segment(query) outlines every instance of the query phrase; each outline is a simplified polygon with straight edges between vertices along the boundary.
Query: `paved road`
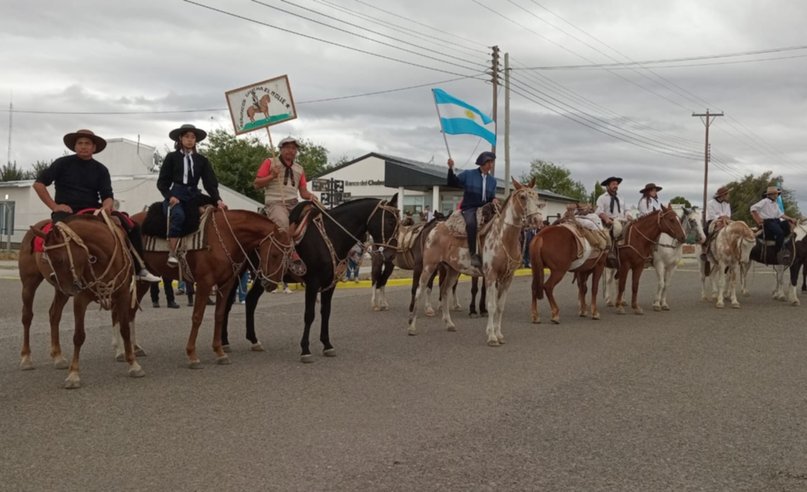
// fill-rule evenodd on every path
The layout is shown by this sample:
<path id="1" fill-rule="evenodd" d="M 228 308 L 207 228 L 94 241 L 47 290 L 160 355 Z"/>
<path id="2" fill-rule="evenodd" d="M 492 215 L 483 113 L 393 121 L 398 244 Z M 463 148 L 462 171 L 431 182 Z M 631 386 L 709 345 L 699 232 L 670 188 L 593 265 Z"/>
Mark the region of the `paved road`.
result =
<path id="1" fill-rule="evenodd" d="M 807 490 L 807 364 L 804 307 L 790 307 L 769 298 L 772 276 L 758 272 L 741 310 L 718 310 L 697 300 L 697 274 L 685 271 L 677 273 L 670 297 L 672 312 L 619 316 L 607 307 L 600 322 L 575 317 L 570 282 L 562 284 L 562 325 L 528 324 L 528 278 L 516 278 L 505 317 L 506 346 L 486 347 L 483 321 L 457 315 L 458 332 L 445 332 L 439 319 L 421 319 L 419 337 L 405 336 L 407 287 L 389 288 L 390 312 L 370 312 L 367 289 L 337 289 L 332 320 L 332 339 L 340 355 L 307 365 L 298 362 L 303 294 L 264 296 L 259 307 L 259 334 L 268 351 L 254 354 L 240 336 L 244 313 L 235 305 L 232 366 L 215 366 L 209 346 L 212 329 L 207 318 L 200 341 L 204 370 L 185 369 L 184 346 L 191 311 L 145 308 L 138 320 L 139 336 L 149 355 L 140 360 L 148 375 L 141 379 L 128 379 L 124 365 L 112 360 L 107 312 L 88 313 L 89 333 L 82 355 L 82 389 L 71 391 L 60 388 L 66 373 L 48 367 L 46 311 L 51 295 L 44 288 L 38 301 L 33 339 L 36 371 L 18 371 L 20 290 L 16 281 L 0 280 L 0 487 L 5 490 L 755 490 Z M 654 275 L 648 271 L 641 300 L 648 309 Z M 62 335 L 69 354 L 71 316 L 66 313 Z"/>

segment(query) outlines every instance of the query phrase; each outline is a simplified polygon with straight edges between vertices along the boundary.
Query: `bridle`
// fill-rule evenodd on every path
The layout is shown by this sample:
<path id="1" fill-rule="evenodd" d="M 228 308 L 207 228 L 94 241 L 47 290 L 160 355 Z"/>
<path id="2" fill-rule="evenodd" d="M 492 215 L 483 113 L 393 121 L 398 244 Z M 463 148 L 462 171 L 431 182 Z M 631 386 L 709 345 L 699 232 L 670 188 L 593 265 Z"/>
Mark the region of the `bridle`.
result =
<path id="1" fill-rule="evenodd" d="M 629 248 L 635 251 L 638 255 L 644 259 L 647 259 L 652 253 L 652 247 L 647 255 L 643 255 L 631 242 L 631 235 L 634 230 L 647 242 L 655 246 L 659 245 L 658 240 L 651 239 L 646 235 L 636 226 L 638 220 L 630 223 L 626 228 L 627 228 L 625 240 L 625 244 L 619 245 L 620 248 Z M 664 217 L 672 213 L 677 219 L 677 214 L 670 208 L 659 212 L 656 218 L 656 222 L 661 230 L 661 222 Z"/>
<path id="2" fill-rule="evenodd" d="M 520 204 L 518 200 L 514 200 L 519 193 L 527 194 L 532 188 L 524 187 L 513 192 L 501 208 L 501 210 L 497 208 L 496 211 L 496 215 L 501 215 L 501 211 L 507 206 L 511 199 L 515 201 L 513 207 L 515 208 L 517 203 L 521 209 L 521 224 L 518 224 L 507 222 L 506 218 L 503 218 L 503 222 L 506 226 L 522 228 L 526 227 L 529 223 L 530 218 L 540 214 L 540 210 L 530 213 L 526 213 L 526 207 Z"/>

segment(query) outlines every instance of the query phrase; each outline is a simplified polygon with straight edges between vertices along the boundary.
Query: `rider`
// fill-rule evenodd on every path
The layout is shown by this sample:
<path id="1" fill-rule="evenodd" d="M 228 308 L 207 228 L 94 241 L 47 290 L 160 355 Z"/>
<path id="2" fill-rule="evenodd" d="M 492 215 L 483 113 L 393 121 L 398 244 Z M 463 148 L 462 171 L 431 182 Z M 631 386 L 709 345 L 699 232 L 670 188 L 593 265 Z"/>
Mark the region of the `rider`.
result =
<path id="1" fill-rule="evenodd" d="M 658 210 L 662 210 L 662 205 L 658 197 L 658 192 L 662 190 L 662 187 L 657 186 L 653 183 L 649 183 L 639 192 L 643 195 L 638 204 L 638 212 L 639 216 L 643 216 Z"/>
<path id="2" fill-rule="evenodd" d="M 307 189 L 307 184 L 303 167 L 296 160 L 299 149 L 299 143 L 294 137 L 286 137 L 279 142 L 280 156 L 267 158 L 258 169 L 253 185 L 257 189 L 264 189 L 265 197 L 265 210 L 267 217 L 280 228 L 288 230 L 291 236 L 294 231 L 290 230 L 289 214 L 298 202 L 298 194 L 304 200 L 316 201 L 316 196 Z M 305 275 L 306 270 L 305 266 L 295 250 L 292 254 L 292 262 L 289 268 L 292 273 L 298 276 Z"/>
<path id="3" fill-rule="evenodd" d="M 164 198 L 163 208 L 169 219 L 169 227 L 167 235 L 170 249 L 167 262 L 171 267 L 178 264 L 176 253 L 178 241 L 181 234 L 186 215 L 185 207 L 191 206 L 189 202 L 201 194 L 198 185 L 201 178 L 205 190 L 216 203 L 218 208 L 227 209 L 219 194 L 218 183 L 213 169 L 207 158 L 197 152 L 196 144 L 206 139 L 207 133 L 191 124 L 184 124 L 168 133 L 174 143 L 175 150 L 166 155 L 160 170 L 156 186 Z"/>
<path id="4" fill-rule="evenodd" d="M 83 209 L 104 209 L 108 215 L 123 215 L 113 210 L 114 199 L 110 175 L 106 166 L 93 158 L 93 154 L 102 152 L 106 146 L 106 141 L 89 130 L 81 129 L 63 136 L 63 142 L 74 154 L 58 158 L 48 167 L 42 170 L 37 177 L 33 187 L 41 201 L 52 210 L 51 219 L 54 224 Z M 140 227 L 125 216 L 118 218 L 136 252 L 143 258 L 143 247 Z M 150 282 L 159 282 L 160 278 L 150 273 L 144 265 L 139 264 L 139 259 L 132 256 L 138 280 Z M 55 199 L 51 197 L 47 187 L 53 183 L 55 188 Z"/>
<path id="5" fill-rule="evenodd" d="M 477 224 L 476 213 L 478 208 L 494 200 L 496 192 L 496 179 L 491 173 L 496 157 L 493 152 L 487 151 L 479 154 L 475 163 L 479 168 L 462 171 L 458 174 L 454 174 L 454 161 L 450 157 L 447 162 L 448 166 L 447 186 L 464 188 L 464 192 L 460 209 L 466 224 L 466 233 L 468 242 L 471 265 L 475 268 L 482 268 L 482 260 L 476 250 L 477 246 Z"/>
<path id="6" fill-rule="evenodd" d="M 779 207 L 777 203 L 777 199 L 781 192 L 774 186 L 768 186 L 763 198 L 758 202 L 750 207 L 751 214 L 758 225 L 763 227 L 765 236 L 774 240 L 776 244 L 777 256 L 778 263 L 789 264 L 792 260 L 790 248 L 783 248 L 785 238 L 790 234 L 791 229 L 790 224 L 796 220 L 786 215 Z"/>
<path id="7" fill-rule="evenodd" d="M 706 222 L 704 225 L 704 230 L 706 238 L 702 247 L 701 259 L 707 262 L 707 254 L 711 240 L 717 231 L 728 223 L 731 219 L 731 207 L 728 201 L 728 197 L 730 189 L 725 186 L 721 186 L 716 192 L 712 199 L 707 203 L 705 216 Z M 714 227 L 710 226 L 714 222 Z"/>

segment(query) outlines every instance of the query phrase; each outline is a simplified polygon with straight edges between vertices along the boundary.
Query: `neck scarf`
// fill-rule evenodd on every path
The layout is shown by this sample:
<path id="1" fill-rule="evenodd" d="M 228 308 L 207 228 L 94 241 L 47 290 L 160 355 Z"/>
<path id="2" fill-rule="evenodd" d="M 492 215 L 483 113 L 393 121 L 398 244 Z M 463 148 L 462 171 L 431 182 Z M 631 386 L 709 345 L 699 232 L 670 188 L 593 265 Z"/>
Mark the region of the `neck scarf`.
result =
<path id="1" fill-rule="evenodd" d="M 617 199 L 616 194 L 611 194 L 610 197 L 610 213 L 613 213 L 615 204 L 617 209 L 618 213 L 621 213 L 621 207 L 619 202 Z"/>
<path id="2" fill-rule="evenodd" d="M 287 165 L 283 158 L 281 156 L 280 160 L 285 170 L 284 177 L 284 181 L 283 183 L 285 187 L 290 181 L 293 187 L 297 187 L 297 185 L 294 181 L 294 177 L 292 168 L 293 162 Z"/>
<path id="3" fill-rule="evenodd" d="M 189 185 L 190 181 L 193 177 L 193 161 L 191 156 L 191 152 L 186 152 L 188 153 L 183 152 L 184 154 L 184 159 L 183 184 Z"/>

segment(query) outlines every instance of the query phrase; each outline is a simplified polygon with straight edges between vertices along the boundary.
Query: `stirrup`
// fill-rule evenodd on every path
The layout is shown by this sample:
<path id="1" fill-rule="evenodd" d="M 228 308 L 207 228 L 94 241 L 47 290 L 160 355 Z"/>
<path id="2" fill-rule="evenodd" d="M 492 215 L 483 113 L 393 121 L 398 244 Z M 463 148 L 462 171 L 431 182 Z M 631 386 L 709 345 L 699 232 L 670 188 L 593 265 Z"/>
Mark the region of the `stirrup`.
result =
<path id="1" fill-rule="evenodd" d="M 174 254 L 169 253 L 167 260 L 167 264 L 170 266 L 175 267 L 179 264 L 179 261 L 176 255 Z"/>
<path id="2" fill-rule="evenodd" d="M 292 260 L 289 264 L 288 270 L 292 274 L 298 277 L 302 277 L 306 274 L 307 270 L 306 266 L 302 260 L 298 258 L 299 259 Z"/>

